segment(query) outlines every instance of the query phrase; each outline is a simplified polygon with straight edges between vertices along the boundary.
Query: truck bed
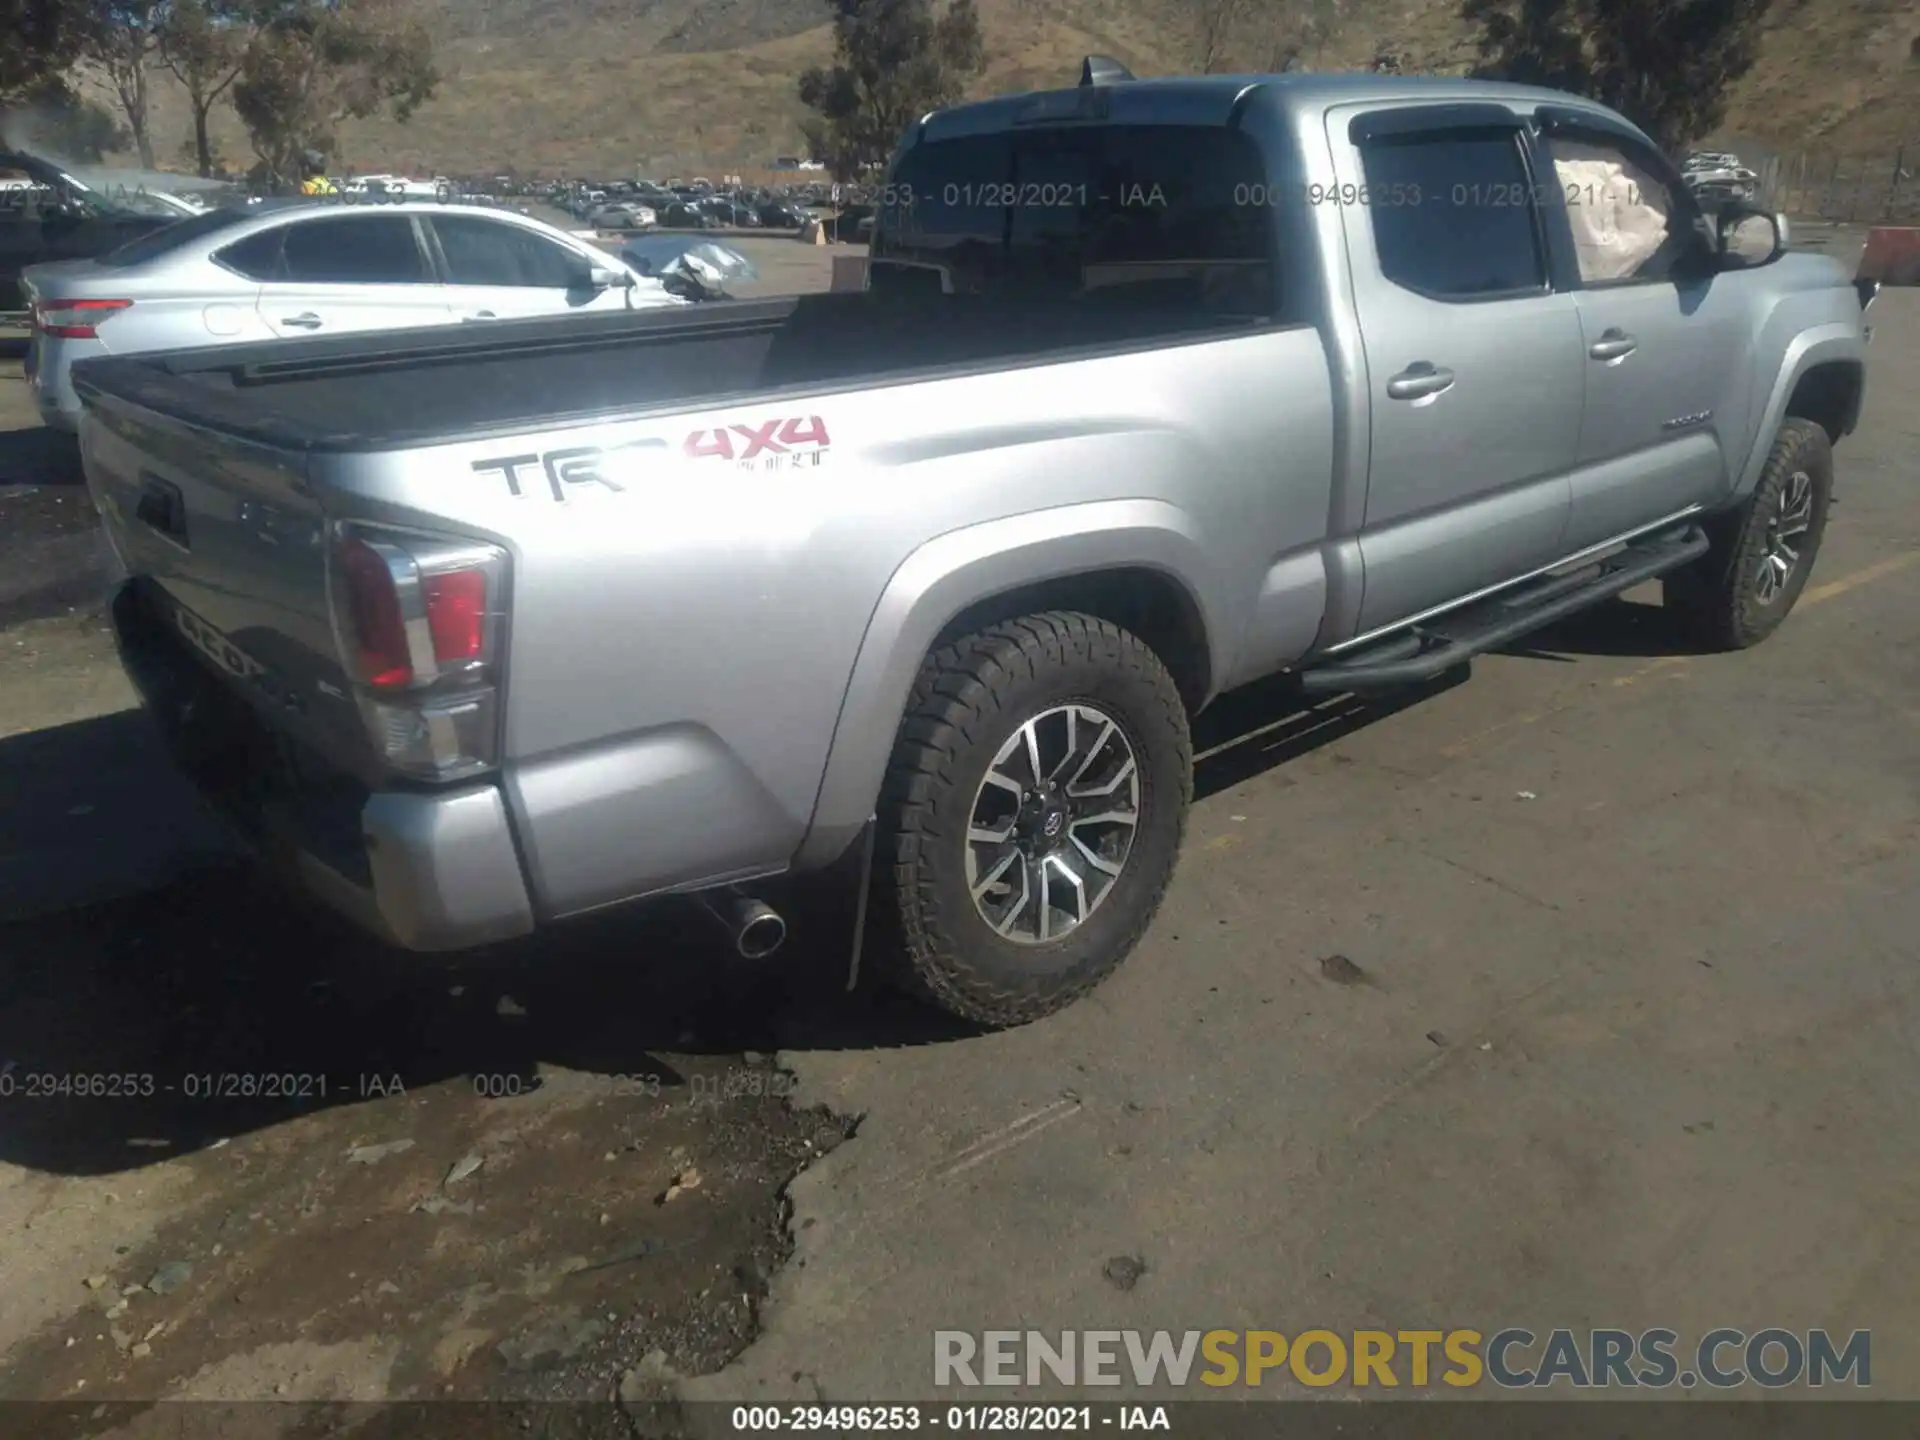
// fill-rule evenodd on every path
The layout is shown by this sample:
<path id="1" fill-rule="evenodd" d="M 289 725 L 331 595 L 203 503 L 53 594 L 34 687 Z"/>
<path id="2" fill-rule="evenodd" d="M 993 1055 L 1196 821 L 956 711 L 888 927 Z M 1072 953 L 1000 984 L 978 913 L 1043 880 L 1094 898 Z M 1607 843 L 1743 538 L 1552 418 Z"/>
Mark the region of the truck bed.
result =
<path id="1" fill-rule="evenodd" d="M 947 370 L 1035 361 L 1069 351 L 1202 341 L 1258 325 L 1253 317 L 1202 314 L 1177 286 L 1165 294 L 1103 307 L 940 295 L 827 294 L 595 316 L 545 318 L 91 360 L 75 367 L 75 386 L 89 404 L 114 396 L 151 411 L 293 452 L 394 450 L 622 415 L 701 407 L 774 391 L 873 383 Z"/>

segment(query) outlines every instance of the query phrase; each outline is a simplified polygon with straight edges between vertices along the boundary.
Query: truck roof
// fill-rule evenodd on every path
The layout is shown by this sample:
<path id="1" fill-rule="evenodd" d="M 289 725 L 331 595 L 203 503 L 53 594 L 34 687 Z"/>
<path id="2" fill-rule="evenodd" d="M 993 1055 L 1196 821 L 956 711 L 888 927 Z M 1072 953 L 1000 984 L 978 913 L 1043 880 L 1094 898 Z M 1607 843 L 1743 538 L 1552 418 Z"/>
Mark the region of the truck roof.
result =
<path id="1" fill-rule="evenodd" d="M 1438 102 L 1477 99 L 1585 108 L 1608 114 L 1600 107 L 1564 92 L 1538 87 L 1458 77 L 1375 74 L 1361 72 L 1216 75 L 1122 80 L 999 97 L 930 112 L 919 125 L 915 140 L 932 141 L 1010 129 L 1038 118 L 1073 119 L 1081 96 L 1090 88 L 1101 93 L 1108 123 L 1223 125 L 1246 95 L 1260 91 L 1293 116 L 1317 112 L 1336 104 L 1370 101 L 1432 100 Z"/>

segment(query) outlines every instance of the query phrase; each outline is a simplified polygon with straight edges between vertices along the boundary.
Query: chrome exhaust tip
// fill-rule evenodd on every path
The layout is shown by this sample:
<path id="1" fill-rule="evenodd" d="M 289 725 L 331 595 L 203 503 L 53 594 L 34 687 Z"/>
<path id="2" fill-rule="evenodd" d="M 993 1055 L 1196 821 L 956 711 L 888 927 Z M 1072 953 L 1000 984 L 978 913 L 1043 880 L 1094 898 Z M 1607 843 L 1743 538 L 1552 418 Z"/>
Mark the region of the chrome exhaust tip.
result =
<path id="1" fill-rule="evenodd" d="M 787 925 L 782 916 L 763 901 L 729 890 L 697 893 L 695 897 L 701 907 L 726 932 L 738 955 L 749 960 L 765 959 L 773 954 L 783 945 L 787 935 Z"/>

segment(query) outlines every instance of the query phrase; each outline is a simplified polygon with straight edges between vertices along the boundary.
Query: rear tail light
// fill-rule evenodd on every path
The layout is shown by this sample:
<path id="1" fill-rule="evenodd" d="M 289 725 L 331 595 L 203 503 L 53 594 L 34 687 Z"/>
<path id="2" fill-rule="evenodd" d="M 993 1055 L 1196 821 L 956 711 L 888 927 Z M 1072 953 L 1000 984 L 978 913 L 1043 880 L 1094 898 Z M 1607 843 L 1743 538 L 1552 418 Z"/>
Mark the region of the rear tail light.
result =
<path id="1" fill-rule="evenodd" d="M 126 299 L 79 299 L 73 300 L 35 301 L 32 312 L 33 327 L 51 337 L 75 339 L 97 338 L 98 327 L 113 315 L 130 307 L 134 302 Z"/>
<path id="2" fill-rule="evenodd" d="M 491 770 L 497 762 L 499 658 L 505 616 L 506 552 L 493 545 L 360 527 L 342 527 L 336 532 L 332 576 L 335 623 L 340 649 L 370 736 L 377 750 L 395 770 L 422 779 L 450 781 Z"/>

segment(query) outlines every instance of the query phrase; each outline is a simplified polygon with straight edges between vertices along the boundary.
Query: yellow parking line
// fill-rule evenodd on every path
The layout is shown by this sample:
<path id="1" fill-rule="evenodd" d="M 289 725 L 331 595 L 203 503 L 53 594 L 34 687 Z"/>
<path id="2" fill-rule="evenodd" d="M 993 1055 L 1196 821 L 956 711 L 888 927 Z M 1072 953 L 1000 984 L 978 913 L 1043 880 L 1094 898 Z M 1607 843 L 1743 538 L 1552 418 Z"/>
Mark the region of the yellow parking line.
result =
<path id="1" fill-rule="evenodd" d="M 1660 657 L 1626 675 L 1614 678 L 1610 683 L 1615 687 L 1626 687 L 1634 685 L 1641 680 L 1659 672 L 1685 666 L 1691 662 L 1694 657 L 1685 655 L 1670 655 Z"/>
<path id="2" fill-rule="evenodd" d="M 1803 591 L 1798 603 L 1800 607 L 1821 603 L 1888 575 L 1920 564 L 1920 551 L 1910 551 L 1869 566 L 1848 576 Z"/>

